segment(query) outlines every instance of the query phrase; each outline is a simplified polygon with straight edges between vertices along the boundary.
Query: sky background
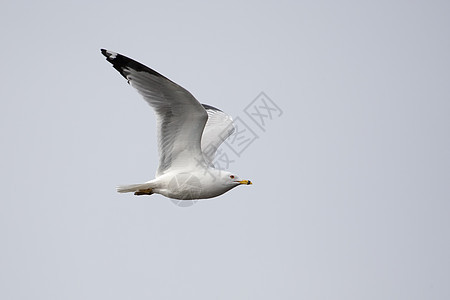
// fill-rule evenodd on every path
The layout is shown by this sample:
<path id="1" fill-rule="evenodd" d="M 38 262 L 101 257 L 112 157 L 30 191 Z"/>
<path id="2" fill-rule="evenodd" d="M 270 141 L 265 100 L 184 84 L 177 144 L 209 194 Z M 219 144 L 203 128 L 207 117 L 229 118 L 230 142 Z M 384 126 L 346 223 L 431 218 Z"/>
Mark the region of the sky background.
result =
<path id="1" fill-rule="evenodd" d="M 324 1 L 191 1 L 182 3 L 170 1 L 6 1 L 0 12 L 1 59 L 0 120 L 0 299 L 421 299 L 450 299 L 450 55 L 450 5 L 448 1 Z M 216 198 L 182 208 L 163 196 L 138 197 L 115 193 L 115 185 L 142 182 L 153 178 L 158 163 L 154 112 L 100 54 L 100 48 L 110 49 L 140 61 L 190 90 L 200 102 L 219 107 L 247 125 L 258 138 L 238 156 L 223 147 L 233 161 L 228 168 L 255 185 L 242 186 Z M 282 110 L 261 128 L 244 112 L 262 91 Z"/>

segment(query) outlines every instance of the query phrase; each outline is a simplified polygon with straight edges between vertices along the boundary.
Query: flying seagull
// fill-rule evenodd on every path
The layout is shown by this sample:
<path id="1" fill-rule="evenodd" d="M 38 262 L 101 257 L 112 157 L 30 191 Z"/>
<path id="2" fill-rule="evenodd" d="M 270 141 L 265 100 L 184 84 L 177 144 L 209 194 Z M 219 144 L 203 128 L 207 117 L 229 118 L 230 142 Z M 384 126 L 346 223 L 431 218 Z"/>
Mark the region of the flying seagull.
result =
<path id="1" fill-rule="evenodd" d="M 101 52 L 117 71 L 142 95 L 145 100 L 154 110 L 156 114 L 159 157 L 159 166 L 154 179 L 141 184 L 118 186 L 117 191 L 123 193 L 132 192 L 136 195 L 150 195 L 156 193 L 170 198 L 183 200 L 204 199 L 218 196 L 239 185 L 249 185 L 253 183 L 249 180 L 242 180 L 236 174 L 214 168 L 213 162 L 217 149 L 235 130 L 232 119 L 228 114 L 210 105 L 200 104 L 190 92 L 159 73 L 144 65 L 125 56 L 102 48 Z"/>

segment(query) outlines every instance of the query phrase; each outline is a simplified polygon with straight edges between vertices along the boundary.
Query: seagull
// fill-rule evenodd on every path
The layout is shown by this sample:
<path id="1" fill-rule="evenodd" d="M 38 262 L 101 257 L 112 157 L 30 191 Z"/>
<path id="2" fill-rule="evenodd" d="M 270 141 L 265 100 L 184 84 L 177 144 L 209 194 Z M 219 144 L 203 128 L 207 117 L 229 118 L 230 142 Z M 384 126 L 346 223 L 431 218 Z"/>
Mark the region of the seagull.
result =
<path id="1" fill-rule="evenodd" d="M 156 114 L 157 134 L 159 157 L 159 165 L 154 179 L 141 184 L 135 184 L 118 186 L 117 191 L 121 193 L 134 192 L 134 195 L 145 195 L 160 194 L 169 198 L 183 200 L 206 199 L 221 195 L 239 185 L 249 185 L 253 183 L 249 180 L 243 180 L 233 173 L 215 168 L 213 164 L 218 147 L 235 131 L 232 118 L 221 110 L 212 106 L 200 103 L 189 91 L 152 69 L 136 61 L 118 53 L 101 48 L 101 52 L 112 65 L 145 100 L 152 107 Z"/>

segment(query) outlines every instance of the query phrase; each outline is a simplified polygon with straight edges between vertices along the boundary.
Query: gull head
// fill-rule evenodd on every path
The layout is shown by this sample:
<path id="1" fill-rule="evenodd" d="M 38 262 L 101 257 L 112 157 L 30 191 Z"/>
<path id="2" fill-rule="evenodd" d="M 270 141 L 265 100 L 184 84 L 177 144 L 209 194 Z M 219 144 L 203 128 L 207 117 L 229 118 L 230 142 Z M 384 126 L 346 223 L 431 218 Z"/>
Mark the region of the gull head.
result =
<path id="1" fill-rule="evenodd" d="M 244 180 L 240 178 L 235 174 L 227 171 L 216 169 L 209 169 L 208 174 L 202 176 L 201 178 L 202 185 L 201 198 L 210 198 L 215 197 L 224 193 L 240 185 L 250 185 L 253 183 L 249 180 Z"/>
<path id="2" fill-rule="evenodd" d="M 224 171 L 220 171 L 220 181 L 224 184 L 228 186 L 234 187 L 240 185 L 250 185 L 253 183 L 249 180 L 244 180 L 240 178 L 236 174 L 229 172 Z"/>

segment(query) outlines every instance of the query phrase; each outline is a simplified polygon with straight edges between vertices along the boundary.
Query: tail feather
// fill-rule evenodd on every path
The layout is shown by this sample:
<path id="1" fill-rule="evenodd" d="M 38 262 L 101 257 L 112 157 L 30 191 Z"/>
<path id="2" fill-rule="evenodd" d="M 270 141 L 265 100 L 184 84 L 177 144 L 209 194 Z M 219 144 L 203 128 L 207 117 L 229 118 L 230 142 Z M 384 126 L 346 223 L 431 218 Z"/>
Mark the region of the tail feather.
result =
<path id="1" fill-rule="evenodd" d="M 122 185 L 117 187 L 117 192 L 122 193 L 132 192 L 136 192 L 140 190 L 144 190 L 152 188 L 152 184 L 150 183 L 142 183 L 144 184 L 140 184 Z"/>

